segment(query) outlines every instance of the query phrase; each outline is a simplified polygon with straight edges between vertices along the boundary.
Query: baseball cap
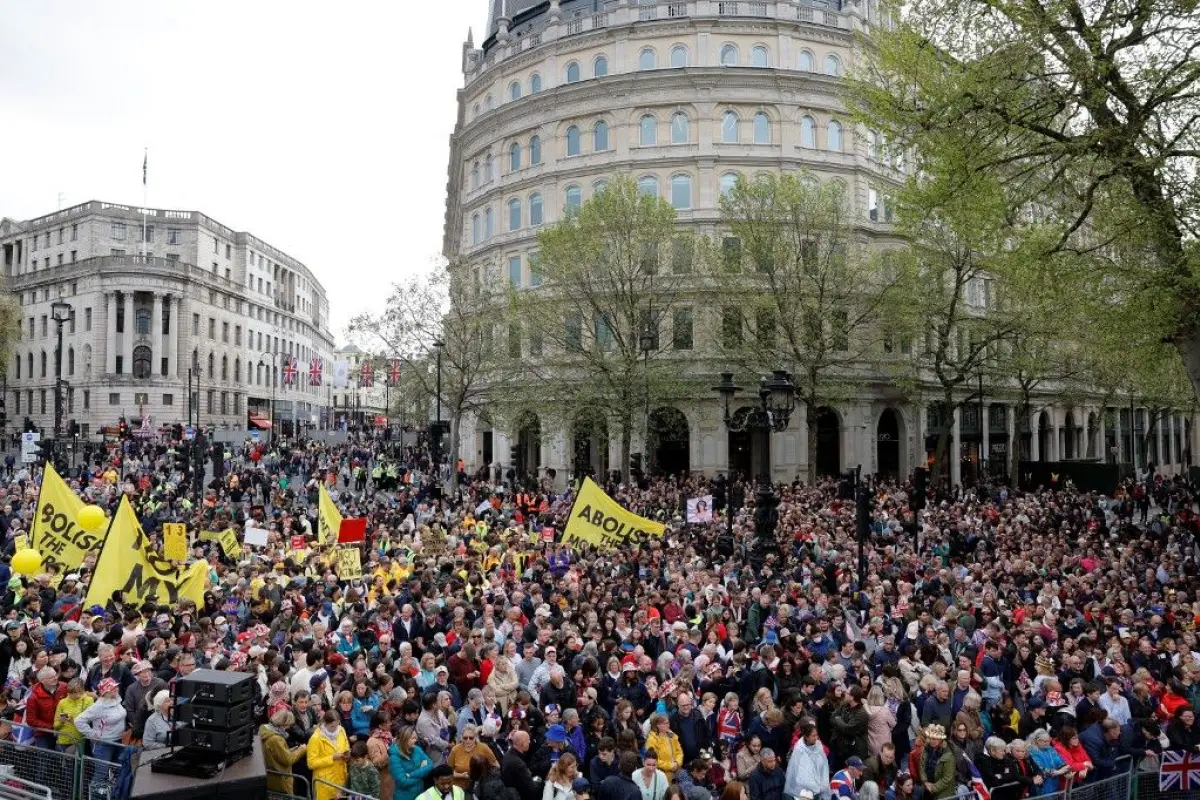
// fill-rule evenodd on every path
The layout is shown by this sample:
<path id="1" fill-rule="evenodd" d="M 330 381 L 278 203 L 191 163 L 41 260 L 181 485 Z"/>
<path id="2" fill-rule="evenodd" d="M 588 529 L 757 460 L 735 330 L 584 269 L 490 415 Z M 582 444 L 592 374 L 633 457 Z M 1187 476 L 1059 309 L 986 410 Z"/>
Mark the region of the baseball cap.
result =
<path id="1" fill-rule="evenodd" d="M 846 760 L 846 767 L 850 768 L 863 769 L 864 767 L 864 762 L 857 756 L 852 756 Z"/>

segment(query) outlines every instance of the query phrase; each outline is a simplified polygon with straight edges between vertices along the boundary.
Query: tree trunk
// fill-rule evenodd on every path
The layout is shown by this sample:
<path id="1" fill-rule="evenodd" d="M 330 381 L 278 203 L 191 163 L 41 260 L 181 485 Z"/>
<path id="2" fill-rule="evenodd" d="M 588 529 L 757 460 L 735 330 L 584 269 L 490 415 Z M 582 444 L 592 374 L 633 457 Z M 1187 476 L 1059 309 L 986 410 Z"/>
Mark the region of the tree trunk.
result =
<path id="1" fill-rule="evenodd" d="M 632 415 L 628 413 L 623 413 L 621 419 L 621 463 L 620 467 L 622 478 L 622 482 L 628 484 L 630 480 L 630 468 L 632 433 Z M 642 453 L 643 469 L 645 471 L 649 456 L 649 453 Z"/>
<path id="2" fill-rule="evenodd" d="M 1029 409 L 1029 400 L 1027 396 L 1023 396 L 1015 409 L 1013 441 L 1009 443 L 1010 452 L 1009 478 L 1013 489 L 1017 488 L 1019 484 L 1019 471 L 1021 435 L 1021 420 L 1028 419 Z"/>
<path id="3" fill-rule="evenodd" d="M 806 417 L 808 462 L 807 469 L 807 482 L 809 486 L 815 485 L 817 478 L 817 467 L 816 463 L 818 451 L 818 423 L 816 407 L 812 403 L 808 403 Z"/>
<path id="4" fill-rule="evenodd" d="M 956 407 L 953 401 L 952 394 L 948 389 L 943 396 L 944 408 L 948 413 L 943 419 L 939 430 L 937 443 L 935 451 L 934 480 L 934 485 L 939 487 L 944 479 L 948 484 L 951 475 L 949 459 L 950 455 L 950 439 L 953 422 L 953 414 Z"/>
<path id="5" fill-rule="evenodd" d="M 449 424 L 450 429 L 449 458 L 450 470 L 451 474 L 450 479 L 450 484 L 452 491 L 457 489 L 458 474 L 457 465 L 459 457 L 460 443 L 460 422 L 461 416 L 458 412 L 452 415 Z"/>

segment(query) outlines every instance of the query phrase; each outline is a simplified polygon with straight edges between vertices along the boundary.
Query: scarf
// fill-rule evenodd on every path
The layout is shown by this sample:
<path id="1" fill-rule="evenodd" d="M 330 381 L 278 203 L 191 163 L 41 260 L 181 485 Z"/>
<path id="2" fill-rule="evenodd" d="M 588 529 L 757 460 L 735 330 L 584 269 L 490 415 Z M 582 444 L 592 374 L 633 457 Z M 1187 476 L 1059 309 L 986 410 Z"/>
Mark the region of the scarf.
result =
<path id="1" fill-rule="evenodd" d="M 370 737 L 382 741 L 385 745 L 390 746 L 394 738 L 392 732 L 385 728 L 378 728 L 372 732 Z"/>
<path id="2" fill-rule="evenodd" d="M 273 724 L 268 723 L 266 727 L 269 731 L 285 738 L 287 737 L 287 732 Z"/>
<path id="3" fill-rule="evenodd" d="M 325 728 L 323 724 L 318 728 L 322 735 L 336 747 L 338 740 L 338 731 L 331 735 Z"/>

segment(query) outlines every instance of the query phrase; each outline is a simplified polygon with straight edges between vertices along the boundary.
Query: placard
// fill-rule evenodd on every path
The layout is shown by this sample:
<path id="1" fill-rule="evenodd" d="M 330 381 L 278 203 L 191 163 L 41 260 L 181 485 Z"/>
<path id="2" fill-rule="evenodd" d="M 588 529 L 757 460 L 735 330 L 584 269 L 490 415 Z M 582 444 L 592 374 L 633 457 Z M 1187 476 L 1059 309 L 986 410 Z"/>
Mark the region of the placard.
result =
<path id="1" fill-rule="evenodd" d="M 251 527 L 247 527 L 244 531 L 243 539 L 245 544 L 260 547 L 265 547 L 268 543 L 268 532 L 265 528 Z"/>
<path id="2" fill-rule="evenodd" d="M 186 525 L 181 523 L 164 523 L 163 528 L 164 546 L 164 556 L 171 561 L 186 561 L 188 556 Z"/>
<path id="3" fill-rule="evenodd" d="M 353 580 L 362 578 L 361 555 L 358 547 L 340 547 L 336 549 L 337 573 L 340 580 Z"/>

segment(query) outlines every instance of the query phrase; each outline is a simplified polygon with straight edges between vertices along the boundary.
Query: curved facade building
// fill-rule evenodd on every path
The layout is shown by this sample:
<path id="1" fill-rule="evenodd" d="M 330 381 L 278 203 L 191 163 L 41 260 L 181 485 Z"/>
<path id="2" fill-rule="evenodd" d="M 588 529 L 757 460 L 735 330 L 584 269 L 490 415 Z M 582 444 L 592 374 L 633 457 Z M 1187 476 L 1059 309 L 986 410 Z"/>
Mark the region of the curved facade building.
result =
<path id="1" fill-rule="evenodd" d="M 680 225 L 720 242 L 719 193 L 740 175 L 807 169 L 819 179 L 842 182 L 859 221 L 858 237 L 883 244 L 890 240 L 888 193 L 905 167 L 868 131 L 851 123 L 839 98 L 839 83 L 857 61 L 855 33 L 871 25 L 874 2 L 757 0 L 491 0 L 489 26 L 480 48 L 469 38 L 463 49 L 464 88 L 459 91 L 458 118 L 451 144 L 444 246 L 455 280 L 480 292 L 481 298 L 505 285 L 536 291 L 536 234 L 623 172 L 673 205 Z M 822 411 L 817 463 L 824 473 L 860 465 L 868 472 L 906 473 L 925 460 L 927 433 L 937 431 L 936 409 L 905 401 L 894 388 L 866 379 L 856 399 Z M 526 424 L 521 432 L 492 428 L 486 419 L 462 420 L 462 456 L 470 466 L 508 463 L 515 455 L 521 468 L 553 467 L 565 475 L 582 455 L 596 469 L 617 468 L 618 442 L 576 442 L 570 424 Z M 714 472 L 748 468 L 752 452 L 745 438 L 726 433 L 716 396 L 682 398 L 653 413 L 675 420 L 687 438 L 659 442 L 651 456 L 662 469 Z M 1121 443 L 1099 407 L 1040 408 L 1025 434 L 1034 458 L 1106 453 Z M 997 401 L 957 412 L 954 430 L 962 452 L 951 472 L 977 469 L 981 456 L 1002 462 L 1010 443 L 1019 438 L 1011 406 Z M 715 305 L 698 293 L 691 309 L 690 345 L 675 352 L 682 370 L 711 381 L 726 365 L 708 346 L 720 323 Z M 805 410 L 800 408 L 787 432 L 771 436 L 775 477 L 788 480 L 807 469 Z M 1178 437 L 1164 429 L 1160 462 L 1180 462 L 1190 433 L 1179 418 Z"/>

